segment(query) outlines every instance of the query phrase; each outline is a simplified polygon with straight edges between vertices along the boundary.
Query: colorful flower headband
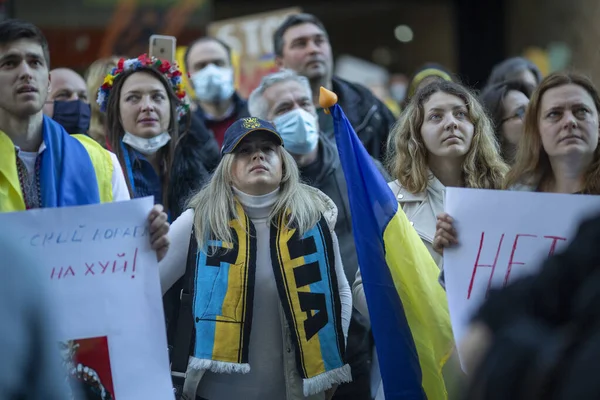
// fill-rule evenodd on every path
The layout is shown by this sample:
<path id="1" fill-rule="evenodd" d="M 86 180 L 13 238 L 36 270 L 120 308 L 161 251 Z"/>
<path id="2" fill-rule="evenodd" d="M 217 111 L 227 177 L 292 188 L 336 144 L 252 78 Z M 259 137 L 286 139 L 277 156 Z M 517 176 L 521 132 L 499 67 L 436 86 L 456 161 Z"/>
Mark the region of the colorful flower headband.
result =
<path id="1" fill-rule="evenodd" d="M 129 70 L 137 70 L 146 67 L 152 67 L 164 75 L 170 83 L 180 102 L 177 107 L 177 111 L 180 118 L 187 114 L 190 108 L 190 104 L 183 86 L 182 74 L 175 63 L 172 64 L 165 60 L 161 60 L 154 57 L 148 57 L 145 53 L 137 58 L 127 59 L 121 58 L 118 62 L 117 66 L 106 76 L 103 83 L 99 89 L 98 93 L 97 102 L 100 106 L 102 112 L 106 112 L 109 94 L 113 87 L 114 80 L 122 73 Z"/>

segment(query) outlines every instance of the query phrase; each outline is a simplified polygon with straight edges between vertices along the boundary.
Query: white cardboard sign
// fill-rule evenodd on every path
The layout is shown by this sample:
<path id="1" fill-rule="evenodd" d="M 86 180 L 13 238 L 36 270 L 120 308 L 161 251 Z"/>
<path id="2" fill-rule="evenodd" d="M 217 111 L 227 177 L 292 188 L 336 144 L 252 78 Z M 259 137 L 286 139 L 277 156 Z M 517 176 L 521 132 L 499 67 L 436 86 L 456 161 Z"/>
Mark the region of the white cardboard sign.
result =
<path id="1" fill-rule="evenodd" d="M 114 400 L 139 399 L 170 399 L 174 397 L 171 383 L 166 336 L 156 253 L 151 249 L 148 231 L 147 217 L 153 205 L 152 197 L 148 197 L 129 201 L 78 207 L 39 209 L 22 212 L 0 214 L 0 226 L 8 227 L 22 248 L 35 263 L 49 293 L 64 357 L 69 356 L 65 362 L 70 369 L 76 368 L 79 380 L 84 379 L 89 386 L 101 384 L 102 390 L 109 391 Z"/>
<path id="2" fill-rule="evenodd" d="M 490 287 L 503 286 L 517 278 L 536 271 L 543 260 L 566 245 L 573 237 L 582 220 L 600 212 L 600 196 L 558 194 L 455 188 L 446 188 L 445 211 L 455 219 L 454 225 L 458 235 L 459 245 L 444 251 L 444 271 L 449 309 L 456 343 L 460 342 L 474 313 L 483 302 Z"/>

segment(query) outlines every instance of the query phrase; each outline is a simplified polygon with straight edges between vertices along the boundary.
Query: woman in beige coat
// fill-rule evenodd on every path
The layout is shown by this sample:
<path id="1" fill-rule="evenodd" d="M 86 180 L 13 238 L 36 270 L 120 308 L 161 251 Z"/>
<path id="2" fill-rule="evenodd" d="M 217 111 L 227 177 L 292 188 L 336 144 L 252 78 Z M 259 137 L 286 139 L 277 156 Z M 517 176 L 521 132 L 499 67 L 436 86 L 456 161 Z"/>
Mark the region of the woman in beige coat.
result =
<path id="1" fill-rule="evenodd" d="M 442 255 L 433 249 L 437 218 L 443 212 L 445 188 L 449 186 L 494 189 L 500 188 L 508 168 L 501 159 L 491 123 L 477 99 L 469 90 L 459 84 L 445 81 L 431 83 L 423 88 L 413 97 L 390 134 L 388 146 L 390 152 L 388 167 L 395 181 L 388 183 L 403 210 L 438 265 L 442 269 Z M 353 288 L 354 305 L 363 315 L 369 316 L 359 269 Z"/>

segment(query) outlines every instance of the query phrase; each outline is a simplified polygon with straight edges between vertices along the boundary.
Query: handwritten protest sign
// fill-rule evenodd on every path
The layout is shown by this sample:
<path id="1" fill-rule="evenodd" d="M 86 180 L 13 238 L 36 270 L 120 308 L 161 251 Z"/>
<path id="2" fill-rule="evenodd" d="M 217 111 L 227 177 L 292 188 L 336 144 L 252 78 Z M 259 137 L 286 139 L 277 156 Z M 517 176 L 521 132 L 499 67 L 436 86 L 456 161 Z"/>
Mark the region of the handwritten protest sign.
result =
<path id="1" fill-rule="evenodd" d="M 600 196 L 575 195 L 454 188 L 446 188 L 445 211 L 454 218 L 459 242 L 459 246 L 444 250 L 444 266 L 447 295 L 454 334 L 457 344 L 463 338 L 470 318 L 484 300 L 489 288 L 503 286 L 517 278 L 536 271 L 544 259 L 566 245 L 573 237 L 582 220 L 600 211 Z"/>
<path id="2" fill-rule="evenodd" d="M 0 214 L 0 226 L 9 227 L 20 246 L 36 263 L 36 268 L 46 285 L 52 301 L 52 306 L 64 364 L 71 373 L 71 380 L 83 382 L 85 390 L 105 393 L 103 398 L 118 399 L 173 399 L 164 320 L 156 253 L 150 248 L 147 217 L 153 205 L 152 197 L 128 201 L 89 206 L 30 210 L 26 212 Z"/>

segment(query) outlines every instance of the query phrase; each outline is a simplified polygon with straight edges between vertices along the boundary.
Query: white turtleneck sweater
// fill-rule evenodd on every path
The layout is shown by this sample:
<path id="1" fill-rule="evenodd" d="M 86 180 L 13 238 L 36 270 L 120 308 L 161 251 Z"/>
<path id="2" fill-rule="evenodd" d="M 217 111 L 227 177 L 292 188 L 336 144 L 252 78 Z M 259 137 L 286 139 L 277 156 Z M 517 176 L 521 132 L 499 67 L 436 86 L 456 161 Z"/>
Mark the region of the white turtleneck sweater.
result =
<path id="1" fill-rule="evenodd" d="M 255 286 L 249 354 L 250 373 L 217 374 L 207 371 L 201 379 L 197 394 L 209 400 L 232 399 L 256 400 L 263 399 L 286 399 L 286 389 L 283 347 L 283 331 L 280 310 L 280 301 L 274 276 L 270 254 L 270 227 L 268 221 L 268 216 L 279 195 L 279 189 L 262 196 L 251 196 L 234 188 L 235 194 L 255 227 L 257 243 Z M 163 294 L 185 273 L 187 254 L 194 216 L 193 210 L 186 210 L 172 225 L 169 233 L 171 244 L 168 254 L 159 265 Z M 345 276 L 335 233 L 332 230 L 336 259 L 336 270 L 342 307 L 342 322 L 344 335 L 347 336 L 352 306 L 352 294 Z M 298 375 L 299 385 L 303 383 Z"/>

